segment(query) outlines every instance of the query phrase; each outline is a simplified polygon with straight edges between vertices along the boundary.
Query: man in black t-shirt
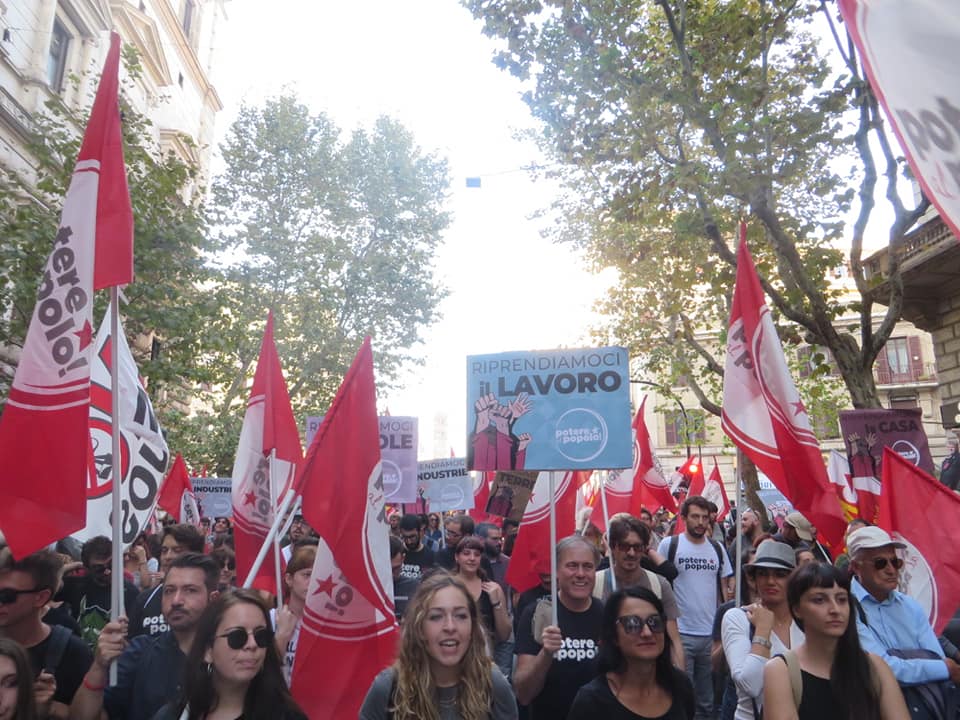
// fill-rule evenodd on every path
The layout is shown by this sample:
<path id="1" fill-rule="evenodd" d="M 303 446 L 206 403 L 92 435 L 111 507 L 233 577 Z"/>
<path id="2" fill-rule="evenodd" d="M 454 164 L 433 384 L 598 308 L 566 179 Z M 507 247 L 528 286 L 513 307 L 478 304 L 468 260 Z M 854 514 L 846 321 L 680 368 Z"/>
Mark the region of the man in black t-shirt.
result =
<path id="1" fill-rule="evenodd" d="M 419 517 L 412 514 L 406 514 L 399 521 L 399 534 L 405 548 L 404 560 L 400 572 L 400 577 L 419 580 L 435 565 L 434 552 L 424 546 L 422 541 L 423 533 Z"/>
<path id="2" fill-rule="evenodd" d="M 36 678 L 34 686 L 38 704 L 38 716 L 61 719 L 68 718 L 69 705 L 93 659 L 93 653 L 82 640 L 63 627 L 47 625 L 40 619 L 58 584 L 62 563 L 57 554 L 44 550 L 15 561 L 8 547 L 4 546 L 0 551 L 0 636 L 15 640 L 27 650 Z"/>
<path id="3" fill-rule="evenodd" d="M 69 576 L 63 577 L 63 588 L 60 597 L 69 605 L 71 614 L 80 626 L 82 638 L 93 651 L 100 631 L 109 620 L 111 607 L 112 543 L 110 539 L 104 536 L 97 536 L 88 540 L 84 545 L 81 552 L 81 559 L 86 573 L 83 577 Z M 132 583 L 124 581 L 124 608 L 132 608 L 138 596 L 138 591 Z"/>
<path id="4" fill-rule="evenodd" d="M 398 622 L 402 622 L 403 616 L 409 601 L 415 593 L 420 583 L 420 578 L 404 577 L 401 572 L 404 565 L 405 548 L 402 540 L 390 534 L 389 539 L 391 558 L 391 562 L 394 585 L 394 591 L 395 611 Z"/>
<path id="5" fill-rule="evenodd" d="M 557 544 L 558 625 L 542 622 L 538 617 L 547 610 L 538 604 L 526 607 L 519 622 L 516 646 L 517 664 L 513 679 L 518 701 L 529 706 L 531 720 L 546 720 L 565 717 L 579 688 L 589 682 L 597 673 L 596 659 L 601 628 L 603 603 L 592 596 L 597 565 L 600 559 L 598 549 L 584 537 L 575 535 L 562 540 Z"/>
<path id="6" fill-rule="evenodd" d="M 143 634 L 154 636 L 166 632 L 169 628 L 162 611 L 162 584 L 144 591 L 138 596 L 132 607 L 128 607 L 129 626 L 128 633 L 130 638 Z M 199 530 L 193 526 L 185 524 L 175 524 L 164 527 L 161 542 L 160 571 L 165 575 L 174 560 L 188 553 L 196 553 L 203 554 L 205 541 Z"/>

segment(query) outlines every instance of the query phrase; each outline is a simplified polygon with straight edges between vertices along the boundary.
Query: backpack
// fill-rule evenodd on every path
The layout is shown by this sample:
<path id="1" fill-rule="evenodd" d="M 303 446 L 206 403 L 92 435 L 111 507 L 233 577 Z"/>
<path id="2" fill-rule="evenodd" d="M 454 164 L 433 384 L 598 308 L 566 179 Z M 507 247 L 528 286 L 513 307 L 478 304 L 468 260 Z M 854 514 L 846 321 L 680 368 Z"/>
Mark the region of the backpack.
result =
<path id="1" fill-rule="evenodd" d="M 722 575 L 724 564 L 724 556 L 726 551 L 715 541 L 711 538 L 706 538 L 716 552 L 718 561 L 717 580 L 717 595 L 719 603 L 724 601 L 724 595 L 722 585 Z M 667 560 L 673 564 L 678 550 L 679 540 L 679 535 L 674 535 L 669 539 Z"/>
<path id="2" fill-rule="evenodd" d="M 55 676 L 57 668 L 62 660 L 67 645 L 72 633 L 68 628 L 58 625 L 51 625 L 51 631 L 46 649 L 42 671 Z"/>
<path id="3" fill-rule="evenodd" d="M 593 592 L 593 596 L 598 599 L 603 600 L 604 594 L 604 590 L 608 588 L 612 590 L 612 568 L 596 572 L 595 583 Z M 658 598 L 662 600 L 662 589 L 660 581 L 661 576 L 645 568 L 641 568 L 646 575 L 651 590 Z"/>

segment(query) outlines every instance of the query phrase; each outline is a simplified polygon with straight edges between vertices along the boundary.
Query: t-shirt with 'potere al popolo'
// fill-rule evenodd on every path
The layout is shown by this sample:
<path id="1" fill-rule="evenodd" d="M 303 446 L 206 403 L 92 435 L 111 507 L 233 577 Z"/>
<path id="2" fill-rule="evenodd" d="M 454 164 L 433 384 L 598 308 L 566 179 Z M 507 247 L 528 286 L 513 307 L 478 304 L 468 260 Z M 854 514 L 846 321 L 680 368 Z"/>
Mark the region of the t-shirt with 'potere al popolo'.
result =
<path id="1" fill-rule="evenodd" d="M 717 581 L 719 572 L 720 577 L 728 577 L 734 573 L 726 552 L 721 546 L 719 555 L 723 561 L 722 570 L 719 565 L 718 551 L 706 537 L 702 543 L 693 543 L 685 533 L 678 537 L 678 544 L 674 562 L 679 572 L 672 584 L 680 614 L 677 621 L 679 633 L 705 637 L 711 636 L 714 618 L 718 605 Z M 671 538 L 667 537 L 661 541 L 658 551 L 667 557 Z"/>

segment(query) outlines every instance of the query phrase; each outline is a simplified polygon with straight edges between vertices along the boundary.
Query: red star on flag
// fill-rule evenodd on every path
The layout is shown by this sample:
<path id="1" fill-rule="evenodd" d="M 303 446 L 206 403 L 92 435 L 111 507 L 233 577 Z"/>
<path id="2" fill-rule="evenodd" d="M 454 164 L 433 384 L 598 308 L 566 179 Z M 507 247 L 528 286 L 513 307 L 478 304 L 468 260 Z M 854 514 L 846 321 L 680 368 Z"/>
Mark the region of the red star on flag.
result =
<path id="1" fill-rule="evenodd" d="M 79 349 L 83 350 L 89 346 L 92 342 L 93 336 L 92 328 L 89 320 L 86 320 L 82 329 L 73 333 L 75 335 L 79 338 Z"/>
<path id="2" fill-rule="evenodd" d="M 807 411 L 801 399 L 800 401 L 790 403 L 795 409 L 795 416 L 802 413 L 806 415 Z"/>
<path id="3" fill-rule="evenodd" d="M 256 494 L 252 492 L 247 492 L 244 496 L 244 505 L 254 505 L 256 501 Z"/>
<path id="4" fill-rule="evenodd" d="M 336 584 L 332 575 L 323 581 L 318 582 L 317 589 L 314 594 L 324 593 L 331 597 L 333 596 L 333 590 Z"/>

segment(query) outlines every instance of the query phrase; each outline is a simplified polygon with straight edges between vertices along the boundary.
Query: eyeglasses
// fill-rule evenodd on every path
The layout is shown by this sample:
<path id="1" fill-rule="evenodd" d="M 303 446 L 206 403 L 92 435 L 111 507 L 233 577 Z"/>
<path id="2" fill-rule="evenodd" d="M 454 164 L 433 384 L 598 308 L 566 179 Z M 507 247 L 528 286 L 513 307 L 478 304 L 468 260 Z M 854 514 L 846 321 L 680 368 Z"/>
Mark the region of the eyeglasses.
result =
<path id="1" fill-rule="evenodd" d="M 620 543 L 618 546 L 619 549 L 624 552 L 628 552 L 632 551 L 638 554 L 641 554 L 645 552 L 646 548 L 644 545 L 637 543 L 632 544 L 624 543 Z"/>
<path id="2" fill-rule="evenodd" d="M 654 634 L 659 634 L 664 632 L 665 628 L 665 622 L 663 616 L 656 614 L 645 618 L 635 615 L 628 615 L 617 618 L 616 622 L 620 624 L 626 634 L 631 635 L 640 633 L 645 625 Z"/>
<path id="3" fill-rule="evenodd" d="M 243 628 L 235 628 L 226 633 L 216 636 L 226 638 L 228 646 L 232 649 L 239 650 L 246 646 L 249 637 L 251 633 L 258 648 L 266 648 L 271 642 L 273 638 L 273 634 L 268 628 L 259 628 L 253 631 L 249 631 Z"/>
<path id="4" fill-rule="evenodd" d="M 19 590 L 12 588 L 4 588 L 0 590 L 0 605 L 6 605 L 15 603 L 18 599 L 20 595 L 40 592 L 43 588 L 36 588 L 28 590 Z"/>
<path id="5" fill-rule="evenodd" d="M 228 562 L 221 565 L 222 569 L 224 569 L 232 571 L 236 570 L 236 566 L 235 562 Z"/>
<path id="6" fill-rule="evenodd" d="M 112 562 L 107 562 L 103 563 L 92 563 L 87 567 L 91 573 L 103 573 L 111 569 L 112 565 Z"/>
<path id="7" fill-rule="evenodd" d="M 904 563 L 903 559 L 896 557 L 891 558 L 883 557 L 878 557 L 873 559 L 873 565 L 876 571 L 882 570 L 887 567 L 888 561 L 894 569 L 898 570 L 902 568 Z"/>

